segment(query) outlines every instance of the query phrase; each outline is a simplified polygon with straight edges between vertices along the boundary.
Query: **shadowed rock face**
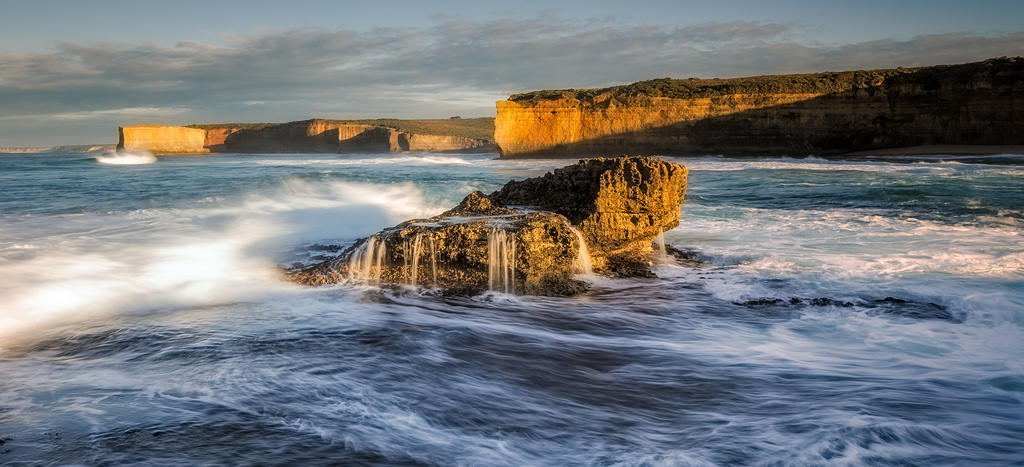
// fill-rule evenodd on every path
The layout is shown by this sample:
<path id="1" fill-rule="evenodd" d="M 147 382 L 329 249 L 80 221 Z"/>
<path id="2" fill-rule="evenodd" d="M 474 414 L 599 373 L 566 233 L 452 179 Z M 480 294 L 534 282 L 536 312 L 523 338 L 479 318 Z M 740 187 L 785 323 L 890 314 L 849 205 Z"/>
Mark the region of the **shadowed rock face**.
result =
<path id="1" fill-rule="evenodd" d="M 1001 58 L 959 65 L 702 80 L 654 80 L 604 89 L 541 91 L 517 95 L 496 103 L 495 138 L 503 158 L 532 157 L 585 157 L 633 154 L 689 155 L 693 154 L 826 155 L 865 150 L 925 145 L 1014 145 L 1024 143 L 1024 58 Z"/>
<path id="2" fill-rule="evenodd" d="M 290 277 L 301 284 L 316 285 L 334 283 L 349 279 L 384 285 L 407 285 L 436 288 L 450 294 L 475 294 L 488 290 L 531 295 L 573 295 L 585 291 L 587 286 L 572 275 L 589 271 L 591 263 L 596 272 L 619 276 L 650 276 L 651 243 L 662 231 L 677 227 L 686 181 L 686 167 L 650 157 L 586 160 L 536 178 L 511 183 L 489 196 L 474 191 L 454 208 L 433 218 L 407 221 L 362 240 L 334 260 L 289 272 Z"/>
<path id="3" fill-rule="evenodd" d="M 650 252 L 650 244 L 658 234 L 676 227 L 679 223 L 679 210 L 684 198 L 688 171 L 684 166 L 648 157 L 627 157 L 614 159 L 593 159 L 556 170 L 538 178 L 510 182 L 490 196 L 494 202 L 501 205 L 532 206 L 564 215 L 582 233 L 592 257 L 595 269 L 610 273 L 623 274 L 627 272 L 620 267 L 621 260 L 642 261 Z"/>

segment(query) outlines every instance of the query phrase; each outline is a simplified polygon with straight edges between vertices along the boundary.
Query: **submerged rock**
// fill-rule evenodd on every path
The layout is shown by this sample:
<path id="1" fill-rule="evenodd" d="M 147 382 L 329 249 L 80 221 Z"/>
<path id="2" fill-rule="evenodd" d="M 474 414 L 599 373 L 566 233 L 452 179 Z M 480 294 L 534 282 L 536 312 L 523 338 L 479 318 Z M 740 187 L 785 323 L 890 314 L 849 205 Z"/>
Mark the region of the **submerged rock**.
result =
<path id="1" fill-rule="evenodd" d="M 610 275 L 649 276 L 653 240 L 663 232 L 678 225 L 687 172 L 684 166 L 646 157 L 589 160 L 548 173 L 542 177 L 509 183 L 489 197 L 477 191 L 470 194 L 457 207 L 429 219 L 410 220 L 361 240 L 337 258 L 288 273 L 293 280 L 308 285 L 330 284 L 348 279 L 383 285 L 406 285 L 439 289 L 450 294 L 475 294 L 488 290 L 527 295 L 573 295 L 585 291 L 588 285 L 572 276 L 593 271 Z"/>

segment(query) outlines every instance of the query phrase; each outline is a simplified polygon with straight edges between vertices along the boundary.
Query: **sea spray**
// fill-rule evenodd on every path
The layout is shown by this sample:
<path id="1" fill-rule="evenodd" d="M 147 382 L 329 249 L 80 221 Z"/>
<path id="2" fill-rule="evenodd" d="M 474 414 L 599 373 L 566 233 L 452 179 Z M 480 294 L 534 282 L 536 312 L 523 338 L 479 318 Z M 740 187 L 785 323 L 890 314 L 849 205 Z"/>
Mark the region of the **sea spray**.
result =
<path id="1" fill-rule="evenodd" d="M 488 282 L 489 290 L 514 294 L 516 244 L 514 235 L 510 236 L 504 229 L 494 228 L 489 232 L 488 241 Z"/>
<path id="2" fill-rule="evenodd" d="M 135 150 L 131 152 L 125 152 L 105 153 L 94 158 L 99 163 L 115 165 L 130 165 L 151 164 L 156 162 L 157 158 L 149 152 L 144 150 Z"/>
<path id="3" fill-rule="evenodd" d="M 50 330 L 125 314 L 144 313 L 181 306 L 205 306 L 262 296 L 292 287 L 280 281 L 280 266 L 307 259 L 290 251 L 302 242 L 351 242 L 407 218 L 433 215 L 446 205 L 446 194 L 428 196 L 417 184 L 355 182 L 335 176 L 312 179 L 278 172 L 265 166 L 254 167 L 247 156 L 226 160 L 193 158 L 141 167 L 126 184 L 123 171 L 74 155 L 0 161 L 0 185 L 10 197 L 0 200 L 5 213 L 0 225 L 0 315 L 0 347 L 12 339 L 31 340 Z M 375 271 L 366 281 L 380 280 L 382 244 L 374 256 Z M 81 184 L 71 191 L 59 174 L 72 173 Z M 51 193 L 66 192 L 59 204 L 39 193 Z M 173 181 L 180 188 L 156 192 L 150 190 Z M 124 195 L 110 196 L 110 186 L 118 186 Z M 3 165 L 16 162 L 33 168 L 26 170 Z M 211 173 L 211 166 L 231 169 Z"/>
<path id="4" fill-rule="evenodd" d="M 79 230 L 92 224 L 91 219 L 83 219 L 80 227 L 68 227 L 67 219 L 57 219 L 62 227 L 86 233 L 94 243 L 80 240 L 78 232 L 46 236 L 42 231 L 34 242 L 25 244 L 21 253 L 0 262 L 0 297 L 0 348 L 12 340 L 28 340 L 48 330 L 105 320 L 120 313 L 145 313 L 175 307 L 202 306 L 257 297 L 282 289 L 274 263 L 268 257 L 249 254 L 250 249 L 275 234 L 274 226 L 252 219 L 218 229 L 209 230 L 192 225 L 185 226 L 160 219 L 130 220 L 107 216 L 104 220 L 111 225 Z M 0 245 L 4 255 L 10 255 L 11 250 Z M 48 229 L 46 221 L 37 227 Z"/>
<path id="5" fill-rule="evenodd" d="M 584 238 L 579 230 L 572 227 L 569 228 L 577 238 L 579 243 L 577 255 L 573 263 L 573 272 L 577 274 L 589 275 L 593 275 L 592 261 Z"/>
<path id="6" fill-rule="evenodd" d="M 294 177 L 287 177 L 277 182 L 273 189 L 265 190 L 253 186 L 249 192 L 242 195 L 242 208 L 248 216 L 269 217 L 271 221 L 288 228 L 287 237 L 281 239 L 282 246 L 291 246 L 304 242 L 329 242 L 350 241 L 372 235 L 386 227 L 411 218 L 429 217 L 442 211 L 448 202 L 426 194 L 421 188 L 409 183 L 380 184 L 327 179 L 323 181 Z M 220 209 L 225 214 L 230 216 L 238 208 L 232 204 Z M 221 196 L 238 196 L 227 193 Z"/>

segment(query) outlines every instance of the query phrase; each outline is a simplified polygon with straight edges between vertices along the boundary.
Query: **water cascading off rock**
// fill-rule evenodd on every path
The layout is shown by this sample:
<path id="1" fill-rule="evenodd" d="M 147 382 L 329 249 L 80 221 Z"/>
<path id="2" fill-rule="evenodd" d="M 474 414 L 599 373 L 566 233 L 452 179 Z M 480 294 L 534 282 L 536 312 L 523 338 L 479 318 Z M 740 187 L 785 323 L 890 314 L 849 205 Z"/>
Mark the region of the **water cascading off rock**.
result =
<path id="1" fill-rule="evenodd" d="M 432 218 L 407 221 L 362 240 L 336 259 L 288 272 L 293 281 L 310 285 L 323 285 L 347 280 L 375 285 L 401 285 L 439 289 L 448 294 L 476 294 L 486 291 L 533 295 L 573 295 L 585 291 L 588 286 L 573 275 L 597 273 L 615 276 L 651 276 L 652 243 L 662 232 L 677 226 L 686 183 L 686 167 L 646 156 L 613 159 L 591 159 L 556 170 L 538 178 L 509 182 L 500 190 L 488 196 L 478 192 L 471 193 L 455 208 Z"/>

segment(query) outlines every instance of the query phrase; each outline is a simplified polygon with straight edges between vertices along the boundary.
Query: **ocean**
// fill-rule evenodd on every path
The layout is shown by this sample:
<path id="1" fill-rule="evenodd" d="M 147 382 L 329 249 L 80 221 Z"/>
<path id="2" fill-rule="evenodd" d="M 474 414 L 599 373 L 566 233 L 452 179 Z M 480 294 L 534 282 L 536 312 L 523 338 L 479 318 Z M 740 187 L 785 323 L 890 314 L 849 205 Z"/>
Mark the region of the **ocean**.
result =
<path id="1" fill-rule="evenodd" d="M 1024 465 L 1024 155 L 904 157 L 850 160 L 721 157 L 667 158 L 691 169 L 680 227 L 665 233 L 665 242 L 685 252 L 690 261 L 659 263 L 656 279 L 615 279 L 587 276 L 592 292 L 573 298 L 523 297 L 494 292 L 472 297 L 445 297 L 427 290 L 381 289 L 355 283 L 313 288 L 284 282 L 280 267 L 316 261 L 379 229 L 449 209 L 474 189 L 489 193 L 510 180 L 537 176 L 574 160 L 499 160 L 496 154 L 284 154 L 114 159 L 77 154 L 0 155 L 0 465 L 539 465 Z"/>

